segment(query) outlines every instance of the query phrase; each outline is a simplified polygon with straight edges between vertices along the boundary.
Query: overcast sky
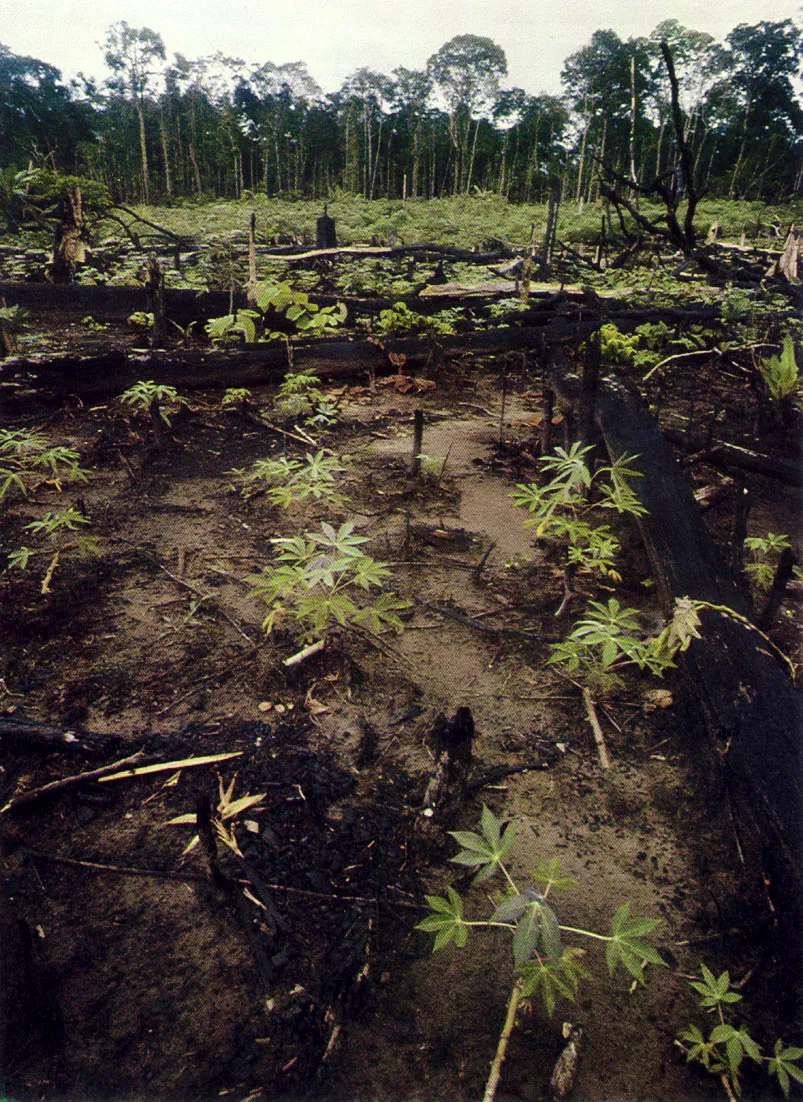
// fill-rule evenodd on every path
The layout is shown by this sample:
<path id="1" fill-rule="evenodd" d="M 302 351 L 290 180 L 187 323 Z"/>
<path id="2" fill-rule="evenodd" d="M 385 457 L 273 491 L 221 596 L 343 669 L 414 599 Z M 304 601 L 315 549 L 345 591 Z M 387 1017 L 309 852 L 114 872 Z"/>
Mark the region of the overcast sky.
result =
<path id="1" fill-rule="evenodd" d="M 675 18 L 686 27 L 706 31 L 721 40 L 737 24 L 791 18 L 803 21 L 803 0 L 561 0 L 373 0 L 219 0 L 193 0 L 189 3 L 166 0 L 0 0 L 0 42 L 16 53 L 32 56 L 56 66 L 69 79 L 79 71 L 101 77 L 106 74 L 101 46 L 108 26 L 123 19 L 135 27 L 148 27 L 162 35 L 169 59 L 177 52 L 193 59 L 219 51 L 249 63 L 305 61 L 311 74 L 326 92 L 337 90 L 345 77 L 363 65 L 389 75 L 395 67 L 422 68 L 431 54 L 457 34 L 489 36 L 505 50 L 509 67 L 507 86 L 519 85 L 531 94 L 560 91 L 560 71 L 565 58 L 586 44 L 595 30 L 611 28 L 623 38 L 648 34 L 664 19 Z"/>

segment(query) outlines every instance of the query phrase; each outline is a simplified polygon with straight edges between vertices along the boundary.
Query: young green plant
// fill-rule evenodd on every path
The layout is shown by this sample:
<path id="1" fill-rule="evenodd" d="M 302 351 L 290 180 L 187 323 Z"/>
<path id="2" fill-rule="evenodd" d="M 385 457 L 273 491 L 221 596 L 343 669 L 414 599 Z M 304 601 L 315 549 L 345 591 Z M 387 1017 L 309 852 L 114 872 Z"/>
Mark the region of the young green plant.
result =
<path id="1" fill-rule="evenodd" d="M 717 1019 L 707 1038 L 700 1028 L 692 1023 L 678 1035 L 675 1044 L 685 1053 L 687 1061 L 699 1063 L 710 1074 L 718 1077 L 730 1102 L 735 1102 L 741 1094 L 742 1065 L 745 1057 L 764 1068 L 769 1076 L 776 1079 L 784 1095 L 789 1096 L 791 1081 L 803 1084 L 803 1070 L 797 1064 L 803 1057 L 803 1048 L 785 1045 L 780 1039 L 776 1039 L 772 1056 L 764 1055 L 746 1025 L 734 1022 L 730 1009 L 743 998 L 733 987 L 727 970 L 716 977 L 705 964 L 701 962 L 699 978 L 688 982 L 697 995 L 700 1008 Z"/>
<path id="2" fill-rule="evenodd" d="M 331 505 L 342 505 L 343 499 L 336 489 L 337 478 L 348 469 L 335 456 L 327 456 L 321 448 L 314 454 L 306 453 L 306 462 L 285 456 L 258 460 L 249 468 L 236 468 L 227 473 L 235 475 L 242 483 L 241 494 L 247 499 L 264 492 L 272 505 L 286 508 L 310 498 L 316 501 L 324 500 Z"/>
<path id="3" fill-rule="evenodd" d="M 62 445 L 52 445 L 43 434 L 27 429 L 0 429 L 0 501 L 15 491 L 25 497 L 37 481 L 51 482 L 60 491 L 62 482 L 77 481 L 86 482 L 86 473 L 79 465 L 79 454 L 75 449 Z"/>
<path id="4" fill-rule="evenodd" d="M 138 413 L 147 415 L 150 420 L 156 446 L 159 450 L 164 444 L 164 426 L 171 426 L 170 415 L 165 408 L 166 405 L 172 407 L 188 406 L 188 400 L 181 396 L 174 387 L 147 380 L 138 382 L 121 394 L 120 401 Z"/>
<path id="5" fill-rule="evenodd" d="M 270 634 L 280 619 L 290 619 L 301 625 L 306 637 L 319 633 L 331 624 L 363 626 L 377 632 L 389 628 L 400 632 L 404 626 L 398 614 L 410 606 L 410 602 L 384 590 L 383 585 L 391 573 L 389 566 L 364 554 L 363 545 L 369 542 L 368 538 L 354 534 L 354 522 L 346 521 L 336 529 L 329 523 L 323 521 L 318 532 L 307 532 L 300 536 L 270 540 L 277 549 L 274 563 L 247 579 L 252 585 L 252 595 L 259 597 L 268 605 L 269 611 L 263 622 L 263 629 Z"/>
<path id="6" fill-rule="evenodd" d="M 516 822 L 505 825 L 484 805 L 478 831 L 449 831 L 461 850 L 450 860 L 474 873 L 473 884 L 480 884 L 498 875 L 504 880 L 504 890 L 493 898 L 491 915 L 483 919 L 466 918 L 464 898 L 450 885 L 444 895 L 425 896 L 430 912 L 416 927 L 434 935 L 433 952 L 453 943 L 458 948 L 464 948 L 472 930 L 505 931 L 510 938 L 514 977 L 505 1020 L 485 1087 L 484 1102 L 493 1102 L 520 1002 L 540 994 L 547 1015 L 551 1016 L 559 998 L 576 1001 L 580 980 L 587 974 L 582 962 L 585 952 L 579 945 L 564 945 L 564 936 L 605 946 L 605 960 L 611 976 L 622 965 L 636 983 L 642 982 L 647 964 L 664 964 L 656 948 L 646 938 L 658 924 L 651 918 L 631 918 L 629 903 L 623 903 L 614 914 L 609 935 L 561 923 L 551 895 L 573 885 L 573 879 L 561 876 L 558 858 L 540 862 L 532 877 L 536 885 L 521 886 L 513 877 L 508 858 L 516 836 Z"/>
<path id="7" fill-rule="evenodd" d="M 54 549 L 40 587 L 41 595 L 51 593 L 50 584 L 63 555 L 68 551 L 74 550 L 84 558 L 96 552 L 98 547 L 97 539 L 82 532 L 82 528 L 91 522 L 80 511 L 73 507 L 53 512 L 49 511 L 40 518 L 25 525 L 25 530 L 48 541 Z M 25 545 L 13 550 L 8 557 L 8 569 L 26 570 L 32 557 L 40 553 L 46 553 L 46 547 L 39 552 Z M 75 538 L 64 537 L 66 533 L 75 533 Z"/>
<path id="8" fill-rule="evenodd" d="M 541 468 L 552 476 L 546 484 L 518 484 L 512 495 L 515 505 L 525 507 L 531 515 L 525 522 L 525 527 L 533 527 L 539 537 L 567 542 L 567 561 L 570 568 L 620 581 L 621 577 L 614 566 L 620 544 L 609 525 L 593 523 L 590 518 L 595 511 L 613 511 L 620 515 L 641 516 L 646 512 L 628 481 L 642 476 L 633 464 L 638 457 L 624 454 L 609 465 L 600 466 L 593 474 L 585 461 L 592 449 L 576 442 L 567 450 L 559 446 L 552 455 L 540 457 Z"/>

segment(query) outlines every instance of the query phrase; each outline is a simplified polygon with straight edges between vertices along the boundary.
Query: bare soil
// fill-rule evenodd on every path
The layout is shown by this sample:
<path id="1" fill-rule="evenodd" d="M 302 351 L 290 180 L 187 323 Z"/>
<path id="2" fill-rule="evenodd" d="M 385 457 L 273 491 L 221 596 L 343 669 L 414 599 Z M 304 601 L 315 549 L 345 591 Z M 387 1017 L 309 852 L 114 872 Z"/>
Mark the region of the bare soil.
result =
<path id="1" fill-rule="evenodd" d="M 99 550 L 84 560 L 65 551 L 44 596 L 45 555 L 0 579 L 0 708 L 5 714 L 121 737 L 90 762 L 77 753 L 45 753 L 19 741 L 3 740 L 0 801 L 140 749 L 157 762 L 236 752 L 227 762 L 80 785 L 0 819 L 8 1036 L 4 1089 L 13 1099 L 475 1099 L 481 1095 L 513 980 L 510 946 L 478 932 L 465 947 L 431 954 L 429 937 L 414 928 L 425 912 L 423 896 L 460 880 L 447 830 L 475 827 L 483 803 L 519 826 L 513 871 L 526 882 L 538 858 L 557 857 L 577 886 L 558 899 L 563 923 L 606 931 L 618 905 L 660 920 L 655 939 L 669 967 L 651 969 L 637 988 L 590 950 L 578 1005 L 561 1004 L 551 1020 L 536 1002 L 515 1032 L 498 1097 L 546 1100 L 564 1019 L 583 1023 L 586 1037 L 574 1097 L 588 1101 L 716 1098 L 720 1084 L 686 1064 L 673 1039 L 698 1013 L 687 982 L 701 960 L 743 982 L 743 1016 L 763 1045 L 800 1036 L 797 1008 L 774 997 L 785 960 L 758 872 L 743 865 L 727 802 L 694 760 L 695 723 L 677 680 L 637 678 L 599 703 L 613 766 L 602 771 L 577 687 L 547 664 L 546 639 L 564 635 L 584 596 L 619 598 L 651 615 L 648 566 L 635 534 L 624 535 L 623 582 L 613 590 L 583 581 L 568 617 L 554 619 L 564 595 L 562 556 L 533 538 L 509 492 L 537 472 L 538 380 L 521 377 L 501 419 L 500 364 L 476 363 L 421 395 L 398 394 L 392 386 L 329 388 L 340 414 L 331 430 L 304 429 L 348 467 L 339 486 L 350 504 L 334 513 L 326 504 L 283 510 L 233 491 L 231 470 L 282 452 L 302 456 L 311 446 L 221 406 L 219 392 L 198 393 L 174 419 L 164 451 L 120 404 L 29 409 L 16 420 L 80 451 L 89 482 L 61 488 L 44 480 L 29 498 L 10 500 L 0 521 L 4 548 L 20 546 L 27 522 L 66 502 L 84 509 Z M 415 603 L 400 636 L 330 629 L 323 652 L 288 670 L 281 663 L 305 641 L 287 624 L 266 638 L 247 577 L 271 560 L 274 539 L 348 517 L 370 541 L 370 553 L 393 565 L 393 589 Z M 436 831 L 422 829 L 421 801 L 433 764 L 430 736 L 435 716 L 469 706 L 476 728 L 472 777 L 479 782 L 495 767 L 519 770 L 474 786 L 460 809 Z M 264 793 L 265 800 L 235 819 L 241 857 L 221 845 L 213 869 L 203 843 L 184 853 L 194 828 L 168 822 L 212 803 L 233 779 L 235 796 Z M 755 477 L 754 531 L 799 532 L 796 493 Z M 788 605 L 772 638 L 800 663 L 799 604 Z M 410 478 L 413 408 L 426 410 L 424 477 Z M 733 496 L 724 495 L 708 516 L 724 548 L 732 528 Z M 733 432 L 747 434 L 754 412 L 739 390 Z M 724 477 L 699 461 L 688 468 L 700 487 Z M 703 368 L 694 375 L 699 410 L 713 393 Z M 745 1094 L 767 1098 L 766 1082 L 747 1073 Z M 482 888 L 467 893 L 471 914 L 487 914 Z M 682 419 L 681 396 L 668 393 L 662 413 Z M 269 413 L 272 394 L 254 391 L 254 406 Z"/>

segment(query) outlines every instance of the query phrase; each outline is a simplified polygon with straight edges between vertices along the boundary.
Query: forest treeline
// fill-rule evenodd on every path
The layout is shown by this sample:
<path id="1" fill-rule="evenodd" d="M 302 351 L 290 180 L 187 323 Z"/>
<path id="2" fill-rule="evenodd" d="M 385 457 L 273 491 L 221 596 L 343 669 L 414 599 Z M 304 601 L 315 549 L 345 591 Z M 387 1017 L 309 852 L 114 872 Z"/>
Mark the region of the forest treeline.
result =
<path id="1" fill-rule="evenodd" d="M 803 192 L 803 110 L 796 88 L 803 57 L 803 32 L 790 20 L 737 26 L 722 42 L 668 19 L 648 37 L 623 40 L 611 30 L 600 30 L 564 63 L 560 97 L 506 86 L 507 66 L 504 50 L 491 39 L 461 34 L 443 45 L 419 71 L 399 67 L 389 76 L 361 67 L 336 92 L 325 95 L 303 62 L 250 64 L 216 54 L 191 61 L 177 53 L 170 62 L 160 34 L 122 22 L 109 26 L 103 50 L 108 75 L 102 82 L 83 77 L 66 84 L 55 66 L 0 46 L 0 186 L 10 192 L 18 173 L 40 167 L 88 177 L 106 186 L 114 202 L 168 202 L 189 198 L 241 198 L 248 190 L 273 196 L 323 198 L 342 192 L 373 198 L 407 198 L 495 192 L 515 201 L 537 202 L 558 189 L 564 198 L 591 200 L 598 196 L 600 168 L 646 182 L 677 169 L 677 119 L 673 122 L 670 84 L 659 44 L 669 45 L 677 74 L 682 126 L 698 185 L 714 195 L 780 200 Z"/>

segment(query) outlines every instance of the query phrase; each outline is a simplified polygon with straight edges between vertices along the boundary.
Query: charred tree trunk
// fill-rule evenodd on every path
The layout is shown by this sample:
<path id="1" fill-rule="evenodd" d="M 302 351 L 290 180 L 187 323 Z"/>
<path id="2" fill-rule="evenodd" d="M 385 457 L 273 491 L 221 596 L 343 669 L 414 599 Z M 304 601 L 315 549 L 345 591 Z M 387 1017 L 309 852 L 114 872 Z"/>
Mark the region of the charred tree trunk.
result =
<path id="1" fill-rule="evenodd" d="M 663 608 L 668 612 L 675 598 L 687 597 L 710 606 L 701 611 L 703 639 L 695 640 L 678 662 L 708 735 L 707 754 L 703 745 L 695 747 L 708 769 L 720 770 L 730 794 L 743 846 L 750 843 L 779 918 L 793 930 L 801 915 L 803 884 L 802 836 L 803 740 L 801 736 L 801 697 L 768 640 L 748 620 L 750 610 L 730 571 L 723 564 L 704 526 L 687 479 L 633 386 L 607 378 L 598 388 L 595 418 L 613 460 L 625 452 L 637 456 L 642 475 L 632 486 L 648 512 L 638 522 L 651 563 Z M 572 405 L 579 401 L 580 380 L 553 366 L 553 380 L 560 396 Z"/>
<path id="2" fill-rule="evenodd" d="M 79 187 L 65 188 L 60 197 L 57 212 L 58 219 L 55 231 L 53 260 L 49 272 L 51 282 L 58 284 L 68 284 L 72 283 L 76 265 L 84 263 L 86 258 L 85 237 L 82 196 Z"/>
<path id="3" fill-rule="evenodd" d="M 151 336 L 151 347 L 155 349 L 167 347 L 167 324 L 165 304 L 165 287 L 164 270 L 157 256 L 153 255 L 149 258 L 146 268 L 146 278 L 145 285 L 147 306 L 153 317 Z"/>
<path id="4" fill-rule="evenodd" d="M 328 215 L 326 206 L 324 206 L 324 214 L 316 220 L 316 249 L 322 249 L 337 248 L 337 243 L 335 221 Z"/>

